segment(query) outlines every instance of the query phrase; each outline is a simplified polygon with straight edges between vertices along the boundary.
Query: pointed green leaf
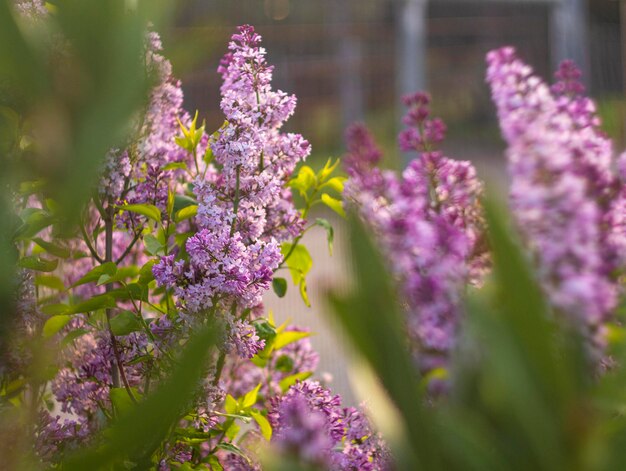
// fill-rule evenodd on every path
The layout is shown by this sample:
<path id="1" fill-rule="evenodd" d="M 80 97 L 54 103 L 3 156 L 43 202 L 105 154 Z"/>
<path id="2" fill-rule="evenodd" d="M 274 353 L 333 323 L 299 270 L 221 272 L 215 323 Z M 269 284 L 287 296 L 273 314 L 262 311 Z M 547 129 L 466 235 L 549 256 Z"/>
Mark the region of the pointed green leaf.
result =
<path id="1" fill-rule="evenodd" d="M 303 381 L 307 379 L 312 376 L 313 372 L 300 372 L 293 375 L 286 377 L 279 382 L 280 389 L 284 393 L 294 384 L 298 381 Z"/>
<path id="2" fill-rule="evenodd" d="M 142 325 L 136 314 L 130 311 L 126 310 L 118 314 L 110 320 L 111 329 L 114 335 L 121 336 L 127 335 L 133 332 L 140 331 L 142 330 Z"/>
<path id="3" fill-rule="evenodd" d="M 119 206 L 118 209 L 122 211 L 126 211 L 131 212 L 142 215 L 157 222 L 161 222 L 161 210 L 157 207 L 151 204 L 133 204 L 129 205 Z"/>
<path id="4" fill-rule="evenodd" d="M 257 402 L 257 398 L 259 390 L 260 390 L 261 384 L 259 383 L 254 389 L 245 394 L 245 395 L 242 402 L 242 408 L 246 409 L 247 408 L 252 407 Z"/>
<path id="5" fill-rule="evenodd" d="M 304 338 L 310 337 L 312 334 L 311 332 L 301 331 L 284 331 L 279 333 L 276 337 L 274 344 L 274 349 L 279 350 L 285 346 L 298 341 Z"/>
<path id="6" fill-rule="evenodd" d="M 47 242 L 40 238 L 34 238 L 33 241 L 47 252 L 60 258 L 67 258 L 71 255 L 69 249 L 65 248 L 49 242 Z"/>
<path id="7" fill-rule="evenodd" d="M 21 258 L 18 262 L 18 266 L 20 267 L 43 272 L 52 272 L 57 268 L 58 264 L 58 260 L 50 260 L 44 259 L 38 256 L 32 255 Z"/>
<path id="8" fill-rule="evenodd" d="M 73 317 L 70 315 L 56 315 L 48 318 L 44 324 L 42 331 L 43 337 L 47 338 L 51 337 L 61 330 Z"/>
<path id="9" fill-rule="evenodd" d="M 272 285 L 273 289 L 277 296 L 281 298 L 284 297 L 287 291 L 287 281 L 283 278 L 279 277 L 275 277 L 272 281 Z"/>
<path id="10" fill-rule="evenodd" d="M 332 257 L 333 249 L 334 235 L 334 231 L 333 227 L 327 219 L 321 218 L 317 218 L 315 221 L 315 225 L 322 227 L 326 230 L 327 234 L 327 238 L 329 253 Z"/>
<path id="11" fill-rule="evenodd" d="M 272 428 L 269 422 L 266 417 L 262 415 L 259 411 L 252 409 L 250 413 L 252 417 L 257 423 L 264 438 L 268 441 L 270 441 L 272 436 Z"/>
<path id="12" fill-rule="evenodd" d="M 346 215 L 341 200 L 334 198 L 327 194 L 322 194 L 321 197 L 322 202 L 326 205 L 331 209 L 344 218 Z"/>

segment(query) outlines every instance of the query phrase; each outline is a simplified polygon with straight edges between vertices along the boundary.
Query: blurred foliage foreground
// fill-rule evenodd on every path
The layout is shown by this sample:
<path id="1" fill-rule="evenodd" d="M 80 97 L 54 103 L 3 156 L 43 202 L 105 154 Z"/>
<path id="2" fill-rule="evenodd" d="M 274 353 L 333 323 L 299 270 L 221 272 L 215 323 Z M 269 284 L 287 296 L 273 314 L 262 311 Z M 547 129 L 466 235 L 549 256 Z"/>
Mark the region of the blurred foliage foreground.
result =
<path id="1" fill-rule="evenodd" d="M 355 217 L 348 217 L 354 285 L 350 295 L 328 294 L 329 311 L 368 365 L 363 371 L 371 416 L 391 449 L 394 469 L 611 470 L 626 467 L 625 373 L 626 349 L 618 328 L 610 339 L 615 367 L 595 375 L 578 330 L 555 320 L 532 269 L 501 209 L 488 201 L 484 206 L 493 270 L 483 290 L 468 289 L 461 337 L 452 358 L 451 384 L 445 395 L 430 394 L 428 377 L 420 377 L 406 342 L 403 308 L 387 268 L 364 225 Z M 56 239 L 76 232 L 88 201 L 101 170 L 103 155 L 123 142 L 154 84 L 137 58 L 144 56 L 146 24 L 164 10 L 146 2 L 65 0 L 49 7 L 55 14 L 53 22 L 22 24 L 12 10 L 12 2 L 0 1 L 0 188 L 0 352 L 3 363 L 9 352 L 17 307 L 15 289 L 18 268 L 44 273 L 38 279 L 41 287 L 64 292 L 52 274 L 58 263 L 40 254 L 64 258 L 64 248 L 35 237 L 48 226 Z M 271 319 L 258 318 L 254 326 L 264 343 L 248 357 L 258 369 L 273 366 L 282 379 L 278 384 L 261 383 L 237 397 L 226 395 L 219 419 L 208 432 L 176 428 L 181 420 L 193 421 L 185 415 L 210 365 L 217 382 L 224 366 L 222 326 L 210 318 L 196 326 L 187 339 L 170 350 L 174 358 L 149 358 L 150 362 L 162 361 L 162 370 L 156 386 L 144 383 L 141 396 L 117 370 L 110 396 L 112 416 L 105 418 L 96 442 L 67 452 L 58 463 L 44 465 L 31 450 L 39 403 L 47 393 L 45 385 L 56 372 L 49 370 L 57 353 L 46 341 L 62 330 L 75 313 L 100 312 L 94 321 L 107 326 L 113 340 L 148 328 L 142 315 L 125 310 L 111 319 L 109 315 L 118 302 L 151 302 L 143 292 L 149 284 L 162 299 L 156 309 L 173 318 L 175 309 L 166 290 L 155 288 L 150 270 L 159 256 L 167 257 L 169 218 L 179 224 L 195 216 L 197 202 L 166 192 L 164 209 L 149 204 L 124 206 L 125 211 L 142 217 L 147 232 L 137 231 L 154 262 L 131 273 L 112 268 L 110 253 L 79 282 L 123 286 L 82 302 L 52 304 L 29 365 L 18 379 L 0 385 L 0 469 L 37 469 L 48 465 L 70 470 L 105 469 L 152 469 L 163 465 L 153 460 L 168 439 L 179 434 L 193 451 L 212 440 L 218 445 L 207 452 L 204 469 L 256 469 L 239 446 L 251 425 L 271 444 L 270 408 L 258 405 L 276 390 L 279 397 L 310 376 L 309 370 L 291 374 L 294 361 L 280 350 L 303 339 L 309 334 L 274 326 Z M 343 178 L 330 176 L 336 167 L 329 164 L 317 172 L 306 166 L 287 184 L 305 200 L 299 212 L 304 220 L 315 204 L 323 203 L 342 215 L 344 210 L 336 196 L 343 190 Z M 282 247 L 280 268 L 286 268 L 307 304 L 305 276 L 312 262 L 298 235 Z M 289 448 L 282 448 L 285 457 L 278 459 L 259 451 L 266 469 L 308 469 L 329 463 L 297 461 Z M 182 125 L 179 146 L 195 155 L 204 129 L 196 129 L 195 118 Z M 26 199 L 34 193 L 45 195 L 45 210 L 16 213 L 16 195 Z M 336 447 L 344 450 L 364 444 L 373 433 L 350 438 L 343 425 L 349 415 L 337 419 L 343 435 Z M 166 466 L 188 470 L 200 465 L 200 458 L 192 454 L 188 461 L 169 461 Z M 243 459 L 224 466 L 216 457 L 217 449 Z M 275 293 L 285 295 L 287 281 L 270 273 Z M 62 58 L 50 37 L 72 44 Z M 324 228 L 332 245 L 333 230 L 326 220 L 318 219 L 311 225 Z M 237 167 L 234 206 L 237 213 L 241 167 Z M 18 255 L 31 242 L 40 246 L 36 253 Z M 251 309 L 241 309 L 241 322 Z M 185 243 L 175 240 L 181 254 Z M 103 235 L 111 232 L 110 219 Z M 363 466 L 373 463 L 370 455 Z M 0 365 L 3 376 L 8 365 Z"/>

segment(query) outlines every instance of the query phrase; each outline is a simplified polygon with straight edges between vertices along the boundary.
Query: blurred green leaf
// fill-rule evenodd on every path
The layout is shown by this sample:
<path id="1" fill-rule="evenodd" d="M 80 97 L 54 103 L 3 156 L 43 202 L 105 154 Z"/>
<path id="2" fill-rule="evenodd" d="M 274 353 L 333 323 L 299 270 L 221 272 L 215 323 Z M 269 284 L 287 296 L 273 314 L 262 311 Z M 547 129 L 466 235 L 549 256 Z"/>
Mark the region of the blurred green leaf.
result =
<path id="1" fill-rule="evenodd" d="M 284 378 L 279 382 L 279 386 L 282 392 L 284 393 L 293 385 L 298 381 L 303 381 L 307 379 L 313 375 L 313 372 L 299 372 Z"/>
<path id="2" fill-rule="evenodd" d="M 299 285 L 301 281 L 308 273 L 312 267 L 313 261 L 308 250 L 304 245 L 300 244 L 294 246 L 290 243 L 283 243 L 281 246 L 281 251 L 284 257 L 290 256 L 289 257 L 286 262 L 292 277 L 294 285 Z"/>
<path id="3" fill-rule="evenodd" d="M 272 436 L 272 428 L 269 422 L 266 417 L 262 415 L 259 411 L 252 409 L 250 413 L 252 417 L 258 424 L 262 434 L 264 438 L 268 441 L 270 441 Z"/>
<path id="4" fill-rule="evenodd" d="M 19 259 L 18 266 L 20 267 L 42 272 L 52 272 L 57 268 L 58 264 L 58 260 L 47 260 L 35 255 L 30 256 L 26 256 Z"/>
<path id="5" fill-rule="evenodd" d="M 59 246 L 53 243 L 47 242 L 40 238 L 34 238 L 33 241 L 38 245 L 51 254 L 56 256 L 60 258 L 67 258 L 70 256 L 70 252 L 67 248 Z"/>
<path id="6" fill-rule="evenodd" d="M 110 319 L 111 330 L 115 336 L 121 336 L 127 335 L 133 332 L 140 331 L 143 327 L 136 314 L 130 311 L 124 310 Z"/>
<path id="7" fill-rule="evenodd" d="M 114 297 L 109 294 L 105 294 L 101 295 L 98 295 L 77 304 L 70 306 L 69 310 L 72 314 L 85 313 L 95 311 L 101 309 L 111 308 L 115 308 L 117 305 Z"/>
<path id="8" fill-rule="evenodd" d="M 116 274 L 117 270 L 117 265 L 113 262 L 109 262 L 99 265 L 91 269 L 74 283 L 70 287 L 72 288 L 83 285 L 89 283 L 97 283 L 101 276 L 105 274 L 112 278 Z"/>
<path id="9" fill-rule="evenodd" d="M 346 217 L 345 211 L 344 210 L 342 201 L 338 199 L 332 197 L 325 193 L 321 195 L 321 201 L 327 206 L 341 216 Z"/>
<path id="10" fill-rule="evenodd" d="M 43 327 L 42 331 L 43 337 L 47 338 L 51 337 L 61 330 L 72 318 L 74 316 L 68 315 L 57 315 L 51 317 L 47 319 Z"/>
<path id="11" fill-rule="evenodd" d="M 208 325 L 197 331 L 188 342 L 170 375 L 154 393 L 142 399 L 139 404 L 133 407 L 126 413 L 121 415 L 102 435 L 102 439 L 90 449 L 77 451 L 66 459 L 63 465 L 63 470 L 74 471 L 108 469 L 111 464 L 128 460 L 136 463 L 139 468 L 147 469 L 151 466 L 151 456 L 169 430 L 183 415 L 191 397 L 197 390 L 200 379 L 204 374 L 210 348 L 215 342 L 214 330 Z"/>
<path id="12" fill-rule="evenodd" d="M 334 293 L 330 293 L 330 303 L 337 318 L 352 342 L 377 373 L 383 385 L 405 420 L 402 429 L 406 431 L 412 449 L 406 451 L 403 466 L 409 466 L 413 469 L 439 469 L 438 465 L 440 461 L 439 452 L 432 438 L 432 425 L 427 414 L 423 409 L 417 371 L 406 347 L 405 332 L 403 326 L 403 318 L 390 283 L 391 277 L 380 255 L 374 247 L 368 234 L 359 220 L 352 216 L 349 220 L 349 237 L 354 265 L 354 275 L 355 290 L 350 296 L 340 296 Z"/>

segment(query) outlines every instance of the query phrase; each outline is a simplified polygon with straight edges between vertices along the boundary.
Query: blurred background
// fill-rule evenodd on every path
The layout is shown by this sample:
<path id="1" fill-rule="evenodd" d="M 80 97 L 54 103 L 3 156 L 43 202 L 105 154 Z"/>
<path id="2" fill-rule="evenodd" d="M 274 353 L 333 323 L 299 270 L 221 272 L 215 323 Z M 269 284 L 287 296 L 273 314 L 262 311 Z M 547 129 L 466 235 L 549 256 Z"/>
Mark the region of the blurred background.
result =
<path id="1" fill-rule="evenodd" d="M 270 64 L 275 64 L 274 87 L 296 94 L 298 101 L 297 113 L 289 121 L 286 129 L 303 134 L 313 145 L 312 166 L 320 165 L 330 156 L 342 155 L 344 127 L 355 121 L 366 121 L 384 149 L 388 166 L 399 168 L 408 157 L 396 152 L 395 137 L 400 127 L 400 96 L 411 91 L 427 90 L 432 94 L 434 113 L 444 119 L 450 128 L 444 149 L 450 157 L 473 160 L 483 178 L 505 187 L 503 147 L 485 80 L 485 52 L 504 45 L 513 45 L 541 76 L 550 79 L 557 64 L 564 58 L 574 59 L 582 69 L 588 90 L 598 102 L 606 131 L 615 139 L 617 151 L 624 148 L 626 132 L 626 0 L 211 0 L 180 0 L 172 28 L 162 32 L 166 54 L 173 62 L 175 74 L 182 80 L 187 110 L 197 109 L 206 120 L 208 130 L 215 129 L 224 121 L 219 108 L 220 79 L 215 69 L 237 24 L 252 23 L 262 35 Z M 345 242 L 340 221 L 335 221 L 338 240 L 334 258 L 329 257 L 323 231 L 310 231 L 305 239 L 315 261 L 308 281 L 313 308 L 306 308 L 291 285 L 286 299 L 278 300 L 271 293 L 265 301 L 279 320 L 289 317 L 321 334 L 312 339 L 322 356 L 320 370 L 332 373 L 333 387 L 350 402 L 354 400 L 347 375 L 346 356 L 341 335 L 328 335 L 333 330 L 323 315 L 322 293 L 329 286 L 345 286 Z"/>

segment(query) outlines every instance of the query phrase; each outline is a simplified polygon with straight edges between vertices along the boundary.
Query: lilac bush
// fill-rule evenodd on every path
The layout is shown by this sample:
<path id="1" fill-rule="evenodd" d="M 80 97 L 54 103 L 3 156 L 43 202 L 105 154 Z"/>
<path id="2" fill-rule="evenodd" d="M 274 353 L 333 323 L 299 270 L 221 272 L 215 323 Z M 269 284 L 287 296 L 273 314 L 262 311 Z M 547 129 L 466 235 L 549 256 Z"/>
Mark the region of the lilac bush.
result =
<path id="1" fill-rule="evenodd" d="M 145 38 L 145 71 L 155 80 L 142 116 L 137 117 L 127 141 L 104 156 L 100 179 L 75 231 L 60 237 L 54 225 L 42 223 L 22 245 L 15 347 L 2 367 L 2 385 L 15 384 L 16 394 L 37 398 L 37 420 L 32 432 L 35 456 L 45 466 L 56 465 L 86 446 L 97 447 L 104 437 L 101 433 L 161 385 L 178 362 L 179 350 L 207 323 L 217 332 L 217 346 L 187 408 L 149 459 L 155 469 L 258 469 L 261 465 L 258 450 L 263 443 L 307 464 L 325 463 L 335 469 L 386 469 L 385 447 L 360 411 L 341 407 L 341 399 L 310 379 L 319 361 L 309 342 L 310 331 L 286 324 L 278 325 L 265 312 L 261 298 L 272 287 L 283 297 L 288 283 L 274 273 L 287 269 L 307 306 L 306 277 L 313 261 L 301 240 L 303 233 L 316 225 L 326 229 L 332 245 L 332 226 L 324 219 L 309 220 L 309 211 L 322 203 L 341 213 L 342 178 L 333 174 L 337 165 L 330 162 L 317 172 L 303 163 L 311 147 L 301 135 L 281 132 L 282 125 L 295 111 L 296 97 L 272 88 L 272 67 L 266 63 L 260 37 L 251 26 L 240 26 L 217 70 L 223 78 L 221 107 L 225 124 L 210 136 L 199 121 L 184 110 L 181 83 L 174 78 L 170 62 L 161 54 L 160 37 L 152 30 Z M 308 442 L 306 427 L 292 435 L 292 419 L 278 411 L 294 409 L 288 401 L 305 393 L 308 407 L 316 410 L 328 402 L 336 421 L 334 428 L 319 427 L 315 432 L 326 445 L 317 448 Z M 53 203 L 36 189 L 17 196 L 23 217 L 34 214 L 47 215 Z M 40 2 L 20 2 L 17 10 L 26 21 L 46 21 L 48 13 Z M 46 381 L 35 383 L 22 381 L 32 364 L 46 364 Z M 35 346 L 39 342 L 57 353 L 44 360 Z M 291 191 L 298 191 L 304 206 L 295 205 Z"/>

